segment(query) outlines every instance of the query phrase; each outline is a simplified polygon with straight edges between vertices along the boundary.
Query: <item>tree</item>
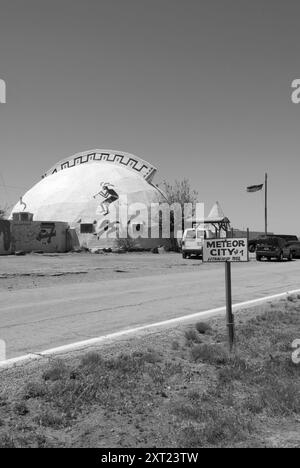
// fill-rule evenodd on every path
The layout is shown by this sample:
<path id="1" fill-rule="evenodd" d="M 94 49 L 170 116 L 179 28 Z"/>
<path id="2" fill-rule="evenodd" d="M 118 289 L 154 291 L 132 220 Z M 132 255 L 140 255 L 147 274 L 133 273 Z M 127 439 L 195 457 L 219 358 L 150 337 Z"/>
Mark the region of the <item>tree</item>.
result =
<path id="1" fill-rule="evenodd" d="M 163 181 L 161 188 L 165 195 L 169 204 L 178 203 L 180 204 L 183 209 L 185 203 L 190 203 L 194 205 L 197 201 L 198 197 L 198 193 L 196 190 L 192 189 L 190 183 L 188 179 L 185 178 L 181 181 L 175 180 L 174 185 L 166 181 Z"/>
<path id="2" fill-rule="evenodd" d="M 8 211 L 8 206 L 1 206 L 0 209 L 0 220 L 7 219 Z"/>
<path id="3" fill-rule="evenodd" d="M 186 177 L 181 181 L 175 180 L 174 185 L 164 180 L 161 185 L 161 189 L 165 196 L 169 205 L 178 204 L 181 206 L 182 218 L 182 224 L 181 228 L 184 229 L 184 222 L 185 216 L 184 209 L 186 204 L 191 204 L 193 208 L 192 207 L 191 217 L 194 213 L 195 205 L 197 202 L 198 196 L 198 192 L 192 188 L 188 179 Z M 174 224 L 174 214 L 172 211 L 170 214 L 170 235 L 171 249 L 177 251 L 178 251 L 177 233 L 175 233 Z"/>
<path id="4" fill-rule="evenodd" d="M 8 219 L 12 209 L 12 205 L 5 203 L 7 204 L 0 204 L 0 219 Z"/>

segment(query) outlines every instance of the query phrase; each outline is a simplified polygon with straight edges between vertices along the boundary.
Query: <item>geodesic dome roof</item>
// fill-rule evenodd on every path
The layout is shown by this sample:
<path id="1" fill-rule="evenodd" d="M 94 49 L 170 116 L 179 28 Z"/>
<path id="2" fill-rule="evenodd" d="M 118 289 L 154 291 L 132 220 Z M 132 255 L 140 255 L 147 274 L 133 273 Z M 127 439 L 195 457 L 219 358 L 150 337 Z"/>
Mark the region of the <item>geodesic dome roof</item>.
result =
<path id="1" fill-rule="evenodd" d="M 12 213 L 25 210 L 34 214 L 34 220 L 43 221 L 61 221 L 68 222 L 72 227 L 79 223 L 98 221 L 104 216 L 99 209 L 99 203 L 109 199 L 110 193 L 115 193 L 114 199 L 117 203 L 126 199 L 129 204 L 136 203 L 142 203 L 148 206 L 152 203 L 157 203 L 164 200 L 163 194 L 151 182 L 156 172 L 156 168 L 140 158 L 128 153 L 97 149 L 77 154 L 62 160 L 45 173 L 40 181 L 24 194 L 21 200 L 13 208 Z M 103 193 L 103 187 L 108 187 L 107 193 Z"/>

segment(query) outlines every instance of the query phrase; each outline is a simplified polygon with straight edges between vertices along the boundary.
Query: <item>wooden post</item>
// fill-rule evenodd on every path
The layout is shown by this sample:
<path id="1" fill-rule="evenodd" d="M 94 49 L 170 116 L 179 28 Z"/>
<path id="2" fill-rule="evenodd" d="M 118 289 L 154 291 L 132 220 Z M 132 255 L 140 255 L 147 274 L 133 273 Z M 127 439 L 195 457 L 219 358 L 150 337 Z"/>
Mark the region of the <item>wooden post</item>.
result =
<path id="1" fill-rule="evenodd" d="M 234 318 L 232 310 L 232 296 L 231 273 L 231 262 L 227 261 L 225 263 L 225 272 L 226 294 L 226 323 L 228 328 L 229 348 L 230 352 L 232 352 L 234 344 L 235 338 L 234 322 Z"/>
<path id="2" fill-rule="evenodd" d="M 249 245 L 250 235 L 249 228 L 247 228 L 247 259 L 249 263 Z"/>

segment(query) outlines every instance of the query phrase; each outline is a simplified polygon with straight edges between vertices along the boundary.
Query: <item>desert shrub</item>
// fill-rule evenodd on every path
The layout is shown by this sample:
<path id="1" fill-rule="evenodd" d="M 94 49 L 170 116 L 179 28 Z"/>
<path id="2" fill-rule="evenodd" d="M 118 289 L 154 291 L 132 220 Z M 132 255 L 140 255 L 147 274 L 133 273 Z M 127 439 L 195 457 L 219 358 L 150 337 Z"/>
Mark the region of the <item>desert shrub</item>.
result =
<path id="1" fill-rule="evenodd" d="M 117 238 L 116 242 L 117 246 L 119 249 L 124 251 L 125 252 L 132 252 L 138 250 L 138 246 L 137 241 L 136 239 L 130 237 L 128 233 L 127 236 L 128 237 L 121 237 Z"/>
<path id="2" fill-rule="evenodd" d="M 200 392 L 197 390 L 193 389 L 193 390 L 188 391 L 187 396 L 188 399 L 192 401 L 196 401 L 200 400 L 202 396 Z"/>
<path id="3" fill-rule="evenodd" d="M 0 448 L 14 448 L 16 447 L 14 439 L 12 436 L 6 433 L 1 433 L 0 436 Z"/>
<path id="4" fill-rule="evenodd" d="M 223 365 L 229 363 L 231 358 L 228 353 L 223 346 L 215 344 L 214 345 L 208 344 L 198 344 L 192 346 L 191 351 L 191 357 L 193 361 L 201 361 L 213 365 Z"/>
<path id="5" fill-rule="evenodd" d="M 65 363 L 61 360 L 54 360 L 56 361 L 52 362 L 50 366 L 43 372 L 42 377 L 45 381 L 50 380 L 50 381 L 54 381 L 62 379 L 66 377 L 69 372 L 69 371 Z"/>
<path id="6" fill-rule="evenodd" d="M 264 406 L 270 415 L 275 416 L 287 416 L 293 414 L 300 414 L 300 389 L 299 382 L 279 380 L 273 384 L 269 383 L 260 388 L 258 394 Z"/>
<path id="7" fill-rule="evenodd" d="M 7 405 L 8 398 L 7 394 L 3 393 L 1 394 L 0 395 L 0 408 L 3 407 Z"/>
<path id="8" fill-rule="evenodd" d="M 47 427 L 58 428 L 65 426 L 67 423 L 66 419 L 62 415 L 55 412 L 50 409 L 47 409 L 40 413 L 40 414 L 36 415 L 35 420 L 39 425 Z"/>
<path id="9" fill-rule="evenodd" d="M 115 373 L 130 374 L 140 374 L 143 370 L 146 364 L 154 364 L 162 360 L 161 356 L 154 350 L 147 350 L 143 352 L 137 351 L 129 354 L 123 353 L 120 354 L 114 358 L 105 361 L 106 368 L 115 371 Z"/>
<path id="10" fill-rule="evenodd" d="M 215 445 L 223 442 L 224 441 L 229 441 L 229 442 L 242 440 L 251 430 L 251 422 L 247 418 L 247 417 L 237 413 L 234 409 L 229 409 L 229 408 L 222 411 L 217 411 L 212 414 L 207 423 L 205 427 L 205 436 L 208 443 Z"/>
<path id="11" fill-rule="evenodd" d="M 145 351 L 141 352 L 137 352 L 137 351 L 132 353 L 133 358 L 138 358 L 141 363 L 145 362 L 148 363 L 153 363 L 151 364 L 157 363 L 162 361 L 162 357 L 156 350 L 149 348 Z"/>
<path id="12" fill-rule="evenodd" d="M 208 408 L 204 403 L 201 408 L 198 402 L 196 406 L 191 405 L 182 409 L 180 416 L 190 421 L 181 431 L 179 437 L 179 442 L 185 447 L 192 447 L 215 446 L 241 441 L 248 436 L 252 429 L 252 424 L 251 419 L 245 414 L 239 412 L 235 409 L 218 405 L 211 401 Z"/>
<path id="13" fill-rule="evenodd" d="M 103 366 L 104 362 L 103 358 L 102 357 L 99 353 L 95 352 L 89 352 L 83 356 L 80 362 L 80 366 L 78 367 L 86 367 L 91 368 L 96 367 Z"/>
<path id="14" fill-rule="evenodd" d="M 173 340 L 171 346 L 172 350 L 176 351 L 177 350 L 180 348 L 180 345 L 178 341 L 177 340 Z"/>
<path id="15" fill-rule="evenodd" d="M 291 302 L 295 302 L 297 298 L 295 297 L 297 296 L 290 295 L 287 297 L 287 301 Z"/>
<path id="16" fill-rule="evenodd" d="M 242 406 L 244 410 L 251 413 L 255 415 L 259 414 L 263 412 L 265 408 L 265 405 L 262 399 L 259 394 L 255 393 L 254 395 L 250 395 L 243 401 Z"/>
<path id="17" fill-rule="evenodd" d="M 23 389 L 23 398 L 26 399 L 36 398 L 43 397 L 46 393 L 46 388 L 44 384 L 36 381 L 31 381 L 26 384 Z"/>
<path id="18" fill-rule="evenodd" d="M 29 413 L 29 410 L 25 402 L 24 401 L 20 401 L 20 402 L 15 403 L 13 407 L 13 410 L 17 415 L 22 416 L 23 416 Z"/>
<path id="19" fill-rule="evenodd" d="M 196 330 L 201 334 L 205 334 L 209 332 L 211 332 L 212 328 L 211 327 L 208 323 L 202 322 L 197 322 L 195 326 Z"/>
<path id="20" fill-rule="evenodd" d="M 190 328 L 185 331 L 185 339 L 188 346 L 192 346 L 194 342 L 195 343 L 199 343 L 201 341 L 199 335 L 195 329 L 194 328 Z"/>
<path id="21" fill-rule="evenodd" d="M 185 400 L 181 401 L 178 401 L 173 404 L 172 408 L 172 412 L 181 419 L 186 420 L 200 421 L 202 418 L 202 409 L 201 402 L 198 403 L 200 404 L 195 404 L 195 401 L 191 400 Z"/>

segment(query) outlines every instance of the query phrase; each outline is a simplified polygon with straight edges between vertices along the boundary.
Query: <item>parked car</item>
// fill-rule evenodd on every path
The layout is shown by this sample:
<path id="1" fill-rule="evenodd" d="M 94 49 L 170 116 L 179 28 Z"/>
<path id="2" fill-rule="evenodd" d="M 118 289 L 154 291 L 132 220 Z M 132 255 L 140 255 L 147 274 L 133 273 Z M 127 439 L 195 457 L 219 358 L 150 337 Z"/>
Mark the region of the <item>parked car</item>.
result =
<path id="1" fill-rule="evenodd" d="M 185 258 L 192 256 L 190 255 L 202 256 L 203 250 L 203 231 L 198 230 L 194 228 L 190 228 L 185 230 L 183 235 L 181 248 L 182 250 L 182 257 Z"/>
<path id="2" fill-rule="evenodd" d="M 295 235 L 280 235 L 274 234 L 273 237 L 278 237 L 283 239 L 287 241 L 287 242 L 292 241 L 298 241 L 298 237 Z"/>
<path id="3" fill-rule="evenodd" d="M 257 244 L 260 239 L 263 238 L 270 237 L 274 237 L 281 238 L 287 241 L 298 241 L 298 237 L 295 235 L 283 235 L 271 234 L 273 235 L 263 236 L 262 237 L 249 240 L 248 245 L 248 250 L 253 253 L 254 252 L 256 251 Z"/>
<path id="4" fill-rule="evenodd" d="M 300 241 L 289 241 L 288 244 L 292 251 L 293 258 L 300 258 Z"/>
<path id="5" fill-rule="evenodd" d="M 252 253 L 256 251 L 257 240 L 259 239 L 253 239 L 248 241 L 248 248 L 249 252 L 253 252 Z"/>
<path id="6" fill-rule="evenodd" d="M 290 261 L 293 259 L 292 249 L 291 249 L 286 240 L 278 237 L 272 236 L 261 238 L 257 240 L 256 251 L 256 257 L 257 261 L 261 261 L 265 257 L 268 261 L 275 257 L 278 261 L 282 261 L 285 258 Z"/>

